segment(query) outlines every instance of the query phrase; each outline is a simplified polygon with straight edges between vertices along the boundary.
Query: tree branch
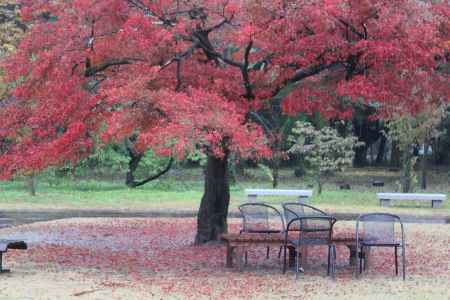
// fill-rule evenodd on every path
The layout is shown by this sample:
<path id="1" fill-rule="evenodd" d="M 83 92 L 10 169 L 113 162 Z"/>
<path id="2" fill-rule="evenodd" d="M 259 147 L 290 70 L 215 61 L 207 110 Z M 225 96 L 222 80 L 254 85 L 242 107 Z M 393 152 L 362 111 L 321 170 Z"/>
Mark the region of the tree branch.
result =
<path id="1" fill-rule="evenodd" d="M 146 5 L 140 0 L 127 0 L 127 2 L 131 4 L 133 6 L 143 11 L 144 13 L 145 14 L 156 18 L 165 25 L 170 26 L 175 26 L 175 25 L 172 20 L 168 19 L 163 16 L 160 16 L 153 11 Z"/>
<path id="2" fill-rule="evenodd" d="M 159 171 L 157 174 L 152 175 L 145 179 L 140 181 L 135 181 L 132 173 L 131 170 L 129 171 L 130 177 L 130 179 L 127 175 L 127 186 L 134 188 L 137 187 L 141 186 L 160 177 L 168 172 L 172 166 L 174 161 L 173 157 L 170 157 L 170 159 L 168 163 L 164 169 Z"/>
<path id="3" fill-rule="evenodd" d="M 298 82 L 304 79 L 315 75 L 323 71 L 342 64 L 341 62 L 333 62 L 335 63 L 327 64 L 322 64 L 309 67 L 309 68 L 298 71 L 295 75 L 286 82 L 287 84 L 294 83 Z"/>
<path id="4" fill-rule="evenodd" d="M 182 85 L 181 74 L 181 60 L 177 60 L 176 77 L 177 81 L 176 90 L 177 92 L 181 90 Z"/>
<path id="5" fill-rule="evenodd" d="M 246 90 L 246 95 L 244 96 L 248 99 L 252 99 L 255 97 L 253 92 L 252 87 L 249 76 L 248 70 L 249 62 L 249 58 L 250 52 L 253 46 L 253 41 L 251 40 L 248 44 L 245 50 L 244 57 L 244 63 L 241 69 L 242 76 L 244 81 L 244 85 Z"/>
<path id="6" fill-rule="evenodd" d="M 347 29 L 349 29 L 360 38 L 363 39 L 365 39 L 365 34 L 364 34 L 360 32 L 350 23 L 340 18 L 337 18 L 337 20 L 345 26 L 346 26 Z"/>
<path id="7" fill-rule="evenodd" d="M 90 62 L 86 64 L 85 77 L 93 76 L 94 75 L 99 72 L 101 72 L 112 66 L 123 65 L 130 64 L 134 61 L 131 59 L 113 59 L 102 63 L 95 66 L 90 66 Z"/>

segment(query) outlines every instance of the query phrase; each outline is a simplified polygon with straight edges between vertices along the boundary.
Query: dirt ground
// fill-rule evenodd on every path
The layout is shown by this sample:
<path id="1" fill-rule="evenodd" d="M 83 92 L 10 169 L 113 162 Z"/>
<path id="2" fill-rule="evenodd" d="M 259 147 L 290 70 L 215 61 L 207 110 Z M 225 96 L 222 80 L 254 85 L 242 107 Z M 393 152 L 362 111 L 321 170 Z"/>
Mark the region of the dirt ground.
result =
<path id="1" fill-rule="evenodd" d="M 335 281 L 326 276 L 326 249 L 318 248 L 314 250 L 302 275 L 296 281 L 292 270 L 285 274 L 281 274 L 281 266 L 276 254 L 279 249 L 272 249 L 270 260 L 265 258 L 265 249 L 256 249 L 249 252 L 249 264 L 243 272 L 225 268 L 225 246 L 217 244 L 201 246 L 192 245 L 196 223 L 194 219 L 70 219 L 19 226 L 0 230 L 1 238 L 24 239 L 30 247 L 25 251 L 9 251 L 6 255 L 5 267 L 11 268 L 12 272 L 0 274 L 0 299 L 204 299 L 384 299 L 448 299 L 450 233 L 448 225 L 428 224 L 406 224 L 407 248 L 407 278 L 405 282 L 394 275 L 393 254 L 390 250 L 374 250 L 370 269 L 357 280 L 353 274 L 354 268 L 348 265 L 348 250 L 344 247 L 338 247 L 338 262 L 337 277 Z M 343 234 L 353 232 L 354 222 L 338 222 L 336 230 Z M 237 221 L 231 220 L 230 231 L 239 231 L 239 225 Z"/>

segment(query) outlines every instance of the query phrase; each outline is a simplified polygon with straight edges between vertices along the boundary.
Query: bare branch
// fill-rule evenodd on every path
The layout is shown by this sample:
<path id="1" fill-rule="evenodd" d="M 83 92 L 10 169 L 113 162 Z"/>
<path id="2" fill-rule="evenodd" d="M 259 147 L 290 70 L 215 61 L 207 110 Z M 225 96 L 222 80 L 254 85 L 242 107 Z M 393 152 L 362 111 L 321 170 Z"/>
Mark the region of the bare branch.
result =
<path id="1" fill-rule="evenodd" d="M 251 84 L 248 71 L 249 62 L 249 58 L 250 52 L 253 46 L 253 41 L 251 40 L 248 44 L 245 50 L 244 57 L 244 63 L 241 69 L 242 76 L 244 81 L 244 85 L 246 90 L 246 95 L 244 96 L 248 99 L 253 99 L 254 95 Z"/>
<path id="2" fill-rule="evenodd" d="M 175 26 L 175 24 L 171 21 L 173 20 L 168 19 L 163 16 L 160 16 L 153 11 L 146 5 L 140 0 L 128 0 L 126 1 L 134 7 L 139 9 L 143 11 L 145 15 L 151 16 L 157 19 L 163 24 L 169 26 Z"/>
<path id="3" fill-rule="evenodd" d="M 123 65 L 129 64 L 133 63 L 131 61 L 126 59 L 121 59 L 123 60 L 110 60 L 92 67 L 90 64 L 86 64 L 85 77 L 87 77 L 92 76 L 99 72 L 101 72 L 112 66 Z"/>
<path id="4" fill-rule="evenodd" d="M 181 90 L 182 83 L 181 76 L 181 60 L 177 60 L 176 76 L 177 80 L 176 90 L 177 92 Z"/>
<path id="5" fill-rule="evenodd" d="M 358 31 L 354 26 L 354 25 L 340 18 L 337 18 L 338 21 L 342 24 L 348 29 L 349 29 L 360 38 L 363 39 L 365 38 L 364 34 Z"/>
<path id="6" fill-rule="evenodd" d="M 303 69 L 299 71 L 291 78 L 287 81 L 287 84 L 292 83 L 298 82 L 304 79 L 315 75 L 322 72 L 323 71 L 342 64 L 341 62 L 333 62 L 335 63 L 327 64 L 323 64 L 312 66 L 306 69 Z"/>
<path id="7" fill-rule="evenodd" d="M 226 17 L 224 20 L 217 24 L 205 30 L 208 34 L 209 33 L 217 29 L 218 29 L 224 25 L 230 23 L 234 16 L 230 16 L 232 17 L 228 19 Z"/>

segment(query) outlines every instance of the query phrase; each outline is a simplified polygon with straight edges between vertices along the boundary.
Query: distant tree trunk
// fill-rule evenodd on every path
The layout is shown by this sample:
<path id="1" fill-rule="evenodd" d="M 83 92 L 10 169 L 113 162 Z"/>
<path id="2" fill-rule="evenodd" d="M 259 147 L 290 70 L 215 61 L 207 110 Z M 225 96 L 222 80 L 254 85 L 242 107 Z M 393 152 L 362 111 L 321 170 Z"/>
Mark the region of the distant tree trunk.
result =
<path id="1" fill-rule="evenodd" d="M 129 166 L 126 176 L 126 185 L 129 187 L 136 187 L 134 183 L 135 183 L 134 173 L 138 166 L 140 161 L 141 160 L 143 155 L 135 152 L 128 149 L 130 159 L 128 164 Z"/>
<path id="2" fill-rule="evenodd" d="M 383 164 L 384 160 L 384 156 L 385 152 L 386 144 L 387 139 L 385 135 L 381 135 L 380 140 L 381 138 L 376 159 L 376 164 L 379 165 Z"/>
<path id="3" fill-rule="evenodd" d="M 427 141 L 425 141 L 424 146 L 424 151 L 421 162 L 421 188 L 422 190 L 426 190 L 427 186 L 427 162 L 428 158 L 429 142 Z"/>
<path id="4" fill-rule="evenodd" d="M 355 150 L 354 165 L 356 167 L 363 167 L 367 165 L 367 155 L 368 147 L 366 143 L 365 145 L 358 147 L 357 146 Z"/>
<path id="5" fill-rule="evenodd" d="M 397 143 L 394 141 L 392 142 L 390 164 L 392 167 L 396 167 L 400 166 L 401 157 L 401 153 L 399 149 L 398 148 Z"/>
<path id="6" fill-rule="evenodd" d="M 29 176 L 28 177 L 27 184 L 29 192 L 31 196 L 36 196 L 36 177 L 35 173 L 33 173 Z"/>
<path id="7" fill-rule="evenodd" d="M 218 240 L 220 234 L 227 232 L 227 219 L 230 196 L 228 173 L 228 154 L 227 152 L 223 158 L 218 158 L 212 155 L 208 155 L 205 177 L 204 195 L 202 197 L 197 219 L 197 232 L 195 240 L 195 244 L 202 244 L 211 241 Z"/>
<path id="8" fill-rule="evenodd" d="M 408 193 L 411 191 L 412 187 L 412 179 L 414 170 L 412 169 L 414 168 L 413 164 L 414 164 L 413 160 L 414 156 L 413 155 L 409 150 L 405 150 L 402 155 L 402 161 L 401 178 L 400 178 L 402 190 L 403 193 Z"/>
<path id="9" fill-rule="evenodd" d="M 273 179 L 272 186 L 275 190 L 278 186 L 279 172 L 279 164 L 278 159 L 276 163 L 274 161 L 273 174 Z"/>
<path id="10" fill-rule="evenodd" d="M 323 186 L 322 179 L 323 178 L 319 175 L 317 175 L 316 179 L 318 190 L 318 195 L 321 195 Z"/>
<path id="11" fill-rule="evenodd" d="M 274 142 L 272 149 L 272 165 L 271 163 L 272 169 L 272 175 L 273 177 L 272 186 L 274 189 L 278 187 L 279 179 L 280 158 L 281 154 L 281 142 L 277 139 L 278 140 Z"/>

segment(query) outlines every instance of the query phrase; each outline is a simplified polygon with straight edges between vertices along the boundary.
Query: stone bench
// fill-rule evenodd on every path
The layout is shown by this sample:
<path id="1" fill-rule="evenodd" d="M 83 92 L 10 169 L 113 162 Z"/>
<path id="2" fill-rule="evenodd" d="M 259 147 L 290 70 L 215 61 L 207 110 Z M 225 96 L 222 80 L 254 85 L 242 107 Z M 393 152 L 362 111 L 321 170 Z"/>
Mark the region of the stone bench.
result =
<path id="1" fill-rule="evenodd" d="M 7 252 L 9 248 L 10 249 L 25 250 L 27 249 L 27 245 L 24 241 L 14 240 L 10 240 L 0 239 L 0 273 L 10 272 L 9 271 L 8 269 L 3 269 L 3 254 Z"/>
<path id="2" fill-rule="evenodd" d="M 440 194 L 418 193 L 377 193 L 378 198 L 381 206 L 391 206 L 392 201 L 430 201 L 432 208 L 438 208 L 442 206 L 442 204 L 446 199 L 446 194 Z"/>
<path id="3" fill-rule="evenodd" d="M 246 193 L 248 202 L 257 202 L 257 197 L 260 196 L 290 196 L 297 197 L 300 203 L 304 203 L 310 198 L 311 198 L 313 193 L 312 190 L 298 190 L 278 189 L 246 189 L 245 192 Z"/>

